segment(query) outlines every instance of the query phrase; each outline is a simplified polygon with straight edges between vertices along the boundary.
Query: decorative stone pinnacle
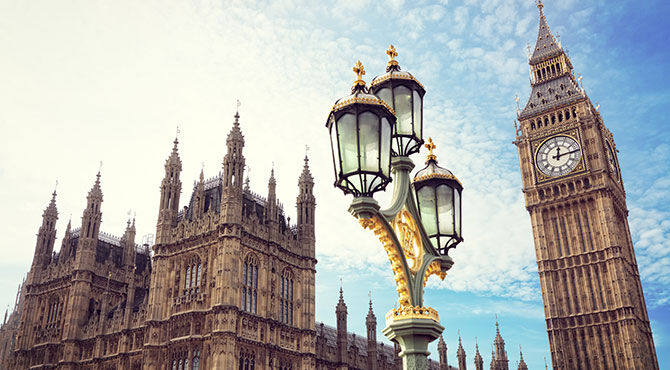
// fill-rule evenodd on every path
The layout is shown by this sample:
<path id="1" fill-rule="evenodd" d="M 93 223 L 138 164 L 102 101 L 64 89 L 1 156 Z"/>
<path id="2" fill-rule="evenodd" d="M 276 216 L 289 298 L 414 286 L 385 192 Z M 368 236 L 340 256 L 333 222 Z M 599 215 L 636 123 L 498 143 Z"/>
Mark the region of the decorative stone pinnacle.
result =
<path id="1" fill-rule="evenodd" d="M 427 157 L 426 162 L 430 161 L 431 160 L 436 161 L 436 157 L 433 153 L 433 151 L 436 147 L 436 146 L 433 141 L 432 138 L 429 137 L 428 142 L 423 146 L 426 147 L 429 151 L 429 153 Z"/>
<path id="2" fill-rule="evenodd" d="M 543 5 L 541 0 L 538 0 L 537 5 L 538 8 L 542 16 L 543 10 Z"/>
<path id="3" fill-rule="evenodd" d="M 362 80 L 362 76 L 366 74 L 363 64 L 358 60 L 355 65 L 352 69 L 354 73 L 355 73 L 357 77 L 356 81 L 354 81 L 354 86 L 365 86 L 365 81 Z"/>

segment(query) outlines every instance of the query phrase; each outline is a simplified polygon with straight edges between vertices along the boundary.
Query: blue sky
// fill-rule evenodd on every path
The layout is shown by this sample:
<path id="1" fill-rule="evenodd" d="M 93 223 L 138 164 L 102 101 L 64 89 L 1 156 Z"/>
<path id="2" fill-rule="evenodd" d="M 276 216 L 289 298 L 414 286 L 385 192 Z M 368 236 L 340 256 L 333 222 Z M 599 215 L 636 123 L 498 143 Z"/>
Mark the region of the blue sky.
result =
<path id="1" fill-rule="evenodd" d="M 70 216 L 76 225 L 99 164 L 102 159 L 103 231 L 121 235 L 130 208 L 137 216 L 138 235 L 154 233 L 160 179 L 177 125 L 181 127 L 180 150 L 184 164 L 184 190 L 196 178 L 203 165 L 206 177 L 218 174 L 237 99 L 242 100 L 241 119 L 252 190 L 264 195 L 273 162 L 278 183 L 277 192 L 289 215 L 294 214 L 293 204 L 306 144 L 317 184 L 317 320 L 335 324 L 334 309 L 341 277 L 349 310 L 349 328 L 363 336 L 368 293 L 371 289 L 381 337 L 384 315 L 395 301 L 391 272 L 380 244 L 346 212 L 350 200 L 333 187 L 325 121 L 333 101 L 347 94 L 354 76 L 350 69 L 359 58 L 367 69 L 366 81 L 383 72 L 388 44 L 396 45 L 400 66 L 418 78 L 428 91 L 425 98 L 425 132 L 435 140 L 440 164 L 452 170 L 465 185 L 463 204 L 465 241 L 452 254 L 456 263 L 444 281 L 430 280 L 425 303 L 439 310 L 450 360 L 454 364 L 459 329 L 471 365 L 476 337 L 486 364 L 489 360 L 497 313 L 512 366 L 516 364 L 520 344 L 529 368 L 542 368 L 549 355 L 528 213 L 524 209 L 517 155 L 513 143 L 516 93 L 524 104 L 529 92 L 526 44 L 533 44 L 537 35 L 538 12 L 533 1 L 345 1 L 316 3 L 298 0 L 262 1 L 24 2 L 1 0 L 0 48 L 7 57 L 0 59 L 0 198 L 4 210 L 0 215 L 0 307 L 12 304 L 17 284 L 30 266 L 40 216 L 58 179 L 59 240 Z M 670 96 L 667 80 L 670 57 L 667 1 L 569 1 L 545 2 L 544 10 L 553 34 L 559 34 L 591 100 L 598 103 L 606 125 L 614 134 L 627 195 L 630 224 L 661 368 L 670 368 L 670 264 L 670 124 L 666 119 Z M 413 159 L 420 164 L 423 154 Z"/>

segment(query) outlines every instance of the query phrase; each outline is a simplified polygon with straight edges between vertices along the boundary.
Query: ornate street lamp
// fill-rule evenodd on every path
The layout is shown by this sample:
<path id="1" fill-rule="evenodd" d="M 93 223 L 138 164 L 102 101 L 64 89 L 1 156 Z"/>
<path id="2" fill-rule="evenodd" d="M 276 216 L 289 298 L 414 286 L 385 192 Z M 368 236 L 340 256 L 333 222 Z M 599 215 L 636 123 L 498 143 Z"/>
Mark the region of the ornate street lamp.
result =
<path id="1" fill-rule="evenodd" d="M 359 60 L 353 69 L 357 76 L 352 88 L 352 94 L 337 101 L 332 109 L 327 122 L 327 126 L 330 132 L 335 174 L 335 186 L 341 188 L 345 193 L 351 193 L 356 197 L 369 197 L 376 191 L 383 190 L 390 181 L 390 156 L 391 135 L 396 119 L 392 109 L 383 101 L 367 92 L 362 76 L 366 73 L 363 66 Z"/>
<path id="2" fill-rule="evenodd" d="M 449 249 L 454 248 L 463 240 L 461 236 L 461 200 L 462 186 L 458 179 L 448 170 L 437 165 L 437 159 L 433 152 L 436 147 L 431 138 L 426 146 L 430 150 L 426 163 L 426 167 L 416 173 L 412 184 L 416 194 L 418 208 L 424 228 L 433 245 L 441 255 L 447 255 Z"/>
<path id="3" fill-rule="evenodd" d="M 400 307 L 387 313 L 384 335 L 400 344 L 404 369 L 427 369 L 428 344 L 439 336 L 444 328 L 440 325 L 437 311 L 423 305 L 423 290 L 429 276 L 435 274 L 443 280 L 454 261 L 446 253 L 461 241 L 461 184 L 451 172 L 438 166 L 433 150 L 435 146 L 430 138 L 426 146 L 430 151 L 425 168 L 418 172 L 410 185 L 410 173 L 415 165 L 408 156 L 419 151 L 422 143 L 422 101 L 425 90 L 409 73 L 400 72 L 395 61 L 395 50 L 392 45 L 387 52 L 391 58 L 386 75 L 376 78 L 371 87 L 377 96 L 368 93 L 362 80 L 363 68 L 359 61 L 353 69 L 357 76 L 351 95 L 337 101 L 331 111 L 326 125 L 330 131 L 336 187 L 355 196 L 349 210 L 364 228 L 371 229 L 379 238 L 390 260 L 396 283 Z M 389 207 L 382 211 L 373 197 L 374 193 L 385 189 L 392 176 L 394 181 L 393 198 Z M 391 135 L 394 142 L 392 159 L 388 149 L 391 144 Z"/>
<path id="4" fill-rule="evenodd" d="M 394 58 L 398 55 L 392 44 L 386 52 L 390 59 L 386 68 L 386 73 L 373 79 L 370 85 L 371 92 L 393 108 L 397 117 L 397 122 L 393 131 L 393 156 L 408 156 L 414 153 L 418 153 L 423 143 L 423 126 L 422 105 L 425 89 L 409 72 L 401 71 L 399 64 Z"/>

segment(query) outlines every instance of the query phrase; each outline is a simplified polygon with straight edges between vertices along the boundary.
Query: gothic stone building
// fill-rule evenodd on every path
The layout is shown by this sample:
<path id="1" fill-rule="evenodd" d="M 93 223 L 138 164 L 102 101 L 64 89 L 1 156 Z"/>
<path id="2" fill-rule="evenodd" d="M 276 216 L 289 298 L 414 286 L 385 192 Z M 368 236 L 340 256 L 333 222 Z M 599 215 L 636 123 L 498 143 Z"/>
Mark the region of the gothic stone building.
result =
<path id="1" fill-rule="evenodd" d="M 135 244 L 135 220 L 129 221 L 123 236 L 119 238 L 101 231 L 103 198 L 99 172 L 88 197 L 80 228 L 72 229 L 68 223 L 59 252 L 54 252 L 57 213 L 55 192 L 43 215 L 32 266 L 20 291 L 15 309 L 0 330 L 0 367 L 16 369 L 122 369 L 181 370 L 192 369 L 289 370 L 400 369 L 398 347 L 376 342 L 376 320 L 371 305 L 367 320 L 367 336 L 360 337 L 347 331 L 347 311 L 342 294 L 336 308 L 337 328 L 315 322 L 315 199 L 312 192 L 314 184 L 306 157 L 303 171 L 298 181 L 297 222 L 292 224 L 276 198 L 274 173 L 271 174 L 266 198 L 254 193 L 243 182 L 245 159 L 243 155 L 244 140 L 237 115 L 227 139 L 227 149 L 221 174 L 206 181 L 202 172 L 185 206 L 180 209 L 182 163 L 179 156 L 177 139 L 165 165 L 165 174 L 161 184 L 156 238 L 152 256 L 148 246 Z M 446 345 L 440 352 L 441 364 L 431 361 L 431 369 L 446 370 Z"/>
<path id="2" fill-rule="evenodd" d="M 543 12 L 543 4 L 539 2 L 540 17 L 537 41 L 529 61 L 531 73 L 531 96 L 518 117 L 521 125 L 517 130 L 515 143 L 518 149 L 526 206 L 530 214 L 553 367 L 559 369 L 659 369 L 628 223 L 628 209 L 613 136 L 574 75 L 571 61 L 551 32 Z"/>

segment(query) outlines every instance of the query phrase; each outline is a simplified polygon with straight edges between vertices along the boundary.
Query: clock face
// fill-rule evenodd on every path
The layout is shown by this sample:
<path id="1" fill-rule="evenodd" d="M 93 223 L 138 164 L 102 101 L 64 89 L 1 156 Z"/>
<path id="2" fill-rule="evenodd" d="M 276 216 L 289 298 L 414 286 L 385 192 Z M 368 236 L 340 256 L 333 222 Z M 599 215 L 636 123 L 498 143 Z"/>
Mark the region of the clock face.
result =
<path id="1" fill-rule="evenodd" d="M 608 163 L 612 172 L 612 174 L 615 179 L 615 180 L 619 181 L 619 174 L 615 158 L 614 151 L 612 147 L 608 141 L 606 141 L 606 147 Z"/>
<path id="2" fill-rule="evenodd" d="M 566 136 L 556 136 L 547 140 L 538 148 L 536 156 L 536 164 L 539 170 L 546 176 L 555 177 L 567 174 L 573 170 L 578 164 L 581 158 L 581 149 L 577 141 L 570 137 Z"/>

